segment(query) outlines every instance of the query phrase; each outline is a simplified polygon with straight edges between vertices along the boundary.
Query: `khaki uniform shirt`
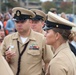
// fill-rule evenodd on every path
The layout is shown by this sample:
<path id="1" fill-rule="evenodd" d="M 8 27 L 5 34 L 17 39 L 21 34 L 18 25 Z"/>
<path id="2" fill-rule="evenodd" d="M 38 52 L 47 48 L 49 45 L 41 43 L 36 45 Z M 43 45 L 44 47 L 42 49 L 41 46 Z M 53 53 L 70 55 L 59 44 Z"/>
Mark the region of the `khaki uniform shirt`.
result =
<path id="1" fill-rule="evenodd" d="M 18 32 L 11 34 L 5 37 L 3 42 L 2 45 L 2 53 L 4 53 L 9 46 L 12 45 L 13 46 L 11 50 L 16 53 L 16 56 L 13 57 L 11 61 L 10 65 L 15 75 L 16 75 L 17 71 L 18 63 L 19 52 L 18 51 L 17 41 L 19 41 L 20 51 L 20 53 L 23 49 L 26 43 L 29 41 L 28 45 L 26 49 L 21 58 L 20 69 L 20 74 L 18 75 L 41 75 L 42 71 L 42 58 L 46 64 L 47 63 L 51 60 L 52 56 L 52 51 L 48 49 L 50 49 L 50 46 L 49 46 L 45 44 L 45 40 L 44 35 L 41 34 L 33 31 L 32 29 L 30 35 L 24 44 L 22 42 L 19 36 Z"/>
<path id="2" fill-rule="evenodd" d="M 49 65 L 46 75 L 76 75 L 76 58 L 70 49 L 68 43 L 65 43 L 61 45 L 56 51 L 54 56 Z"/>
<path id="3" fill-rule="evenodd" d="M 0 75 L 14 75 L 8 64 L 4 58 L 1 54 L 0 52 Z"/>

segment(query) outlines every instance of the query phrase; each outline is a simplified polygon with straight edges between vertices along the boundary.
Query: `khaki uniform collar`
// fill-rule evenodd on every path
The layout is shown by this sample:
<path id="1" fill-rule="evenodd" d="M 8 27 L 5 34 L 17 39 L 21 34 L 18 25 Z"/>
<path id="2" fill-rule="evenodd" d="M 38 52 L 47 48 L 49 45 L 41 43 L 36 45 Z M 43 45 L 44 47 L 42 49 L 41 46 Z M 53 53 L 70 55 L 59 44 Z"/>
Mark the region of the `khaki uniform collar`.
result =
<path id="1" fill-rule="evenodd" d="M 67 42 L 62 44 L 61 46 L 56 49 L 58 50 L 55 50 L 54 58 L 61 50 L 63 50 L 65 48 L 69 47 L 68 42 L 67 40 Z"/>
<path id="2" fill-rule="evenodd" d="M 34 33 L 36 33 L 32 30 L 31 29 L 30 35 L 28 37 L 29 40 L 36 40 L 34 37 Z M 18 39 L 19 41 L 20 37 L 18 32 L 17 31 L 12 39 L 14 40 Z"/>

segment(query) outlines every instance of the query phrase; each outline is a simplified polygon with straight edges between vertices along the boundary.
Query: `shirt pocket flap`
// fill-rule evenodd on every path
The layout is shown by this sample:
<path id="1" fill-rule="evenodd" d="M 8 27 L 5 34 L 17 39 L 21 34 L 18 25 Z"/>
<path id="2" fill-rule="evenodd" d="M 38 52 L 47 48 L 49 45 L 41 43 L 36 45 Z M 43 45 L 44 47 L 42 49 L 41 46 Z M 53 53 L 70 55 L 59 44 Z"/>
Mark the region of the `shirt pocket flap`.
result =
<path id="1" fill-rule="evenodd" d="M 38 50 L 28 50 L 27 53 L 31 55 L 35 55 L 36 57 L 36 55 L 40 55 L 40 51 Z"/>

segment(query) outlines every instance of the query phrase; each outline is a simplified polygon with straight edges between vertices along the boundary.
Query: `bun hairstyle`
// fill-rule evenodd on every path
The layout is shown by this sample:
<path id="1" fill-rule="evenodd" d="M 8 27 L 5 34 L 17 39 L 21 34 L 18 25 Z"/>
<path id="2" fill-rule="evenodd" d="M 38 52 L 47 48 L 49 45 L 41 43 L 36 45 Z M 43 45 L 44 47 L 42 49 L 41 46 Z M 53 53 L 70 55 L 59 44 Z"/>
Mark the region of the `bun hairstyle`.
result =
<path id="1" fill-rule="evenodd" d="M 69 41 L 72 41 L 76 35 L 76 32 L 72 31 L 71 30 L 71 34 L 69 36 Z"/>
<path id="2" fill-rule="evenodd" d="M 71 34 L 69 36 L 69 41 L 72 41 L 74 37 L 74 33 L 72 31 Z"/>

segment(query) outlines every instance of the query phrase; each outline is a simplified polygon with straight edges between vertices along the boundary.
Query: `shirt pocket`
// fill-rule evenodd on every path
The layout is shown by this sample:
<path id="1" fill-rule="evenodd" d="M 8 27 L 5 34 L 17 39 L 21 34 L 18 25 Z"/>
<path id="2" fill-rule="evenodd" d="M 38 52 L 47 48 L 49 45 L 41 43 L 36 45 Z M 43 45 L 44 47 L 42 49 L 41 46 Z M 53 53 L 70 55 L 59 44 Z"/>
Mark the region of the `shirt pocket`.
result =
<path id="1" fill-rule="evenodd" d="M 40 50 L 29 50 L 27 51 L 28 57 L 27 56 L 28 60 L 28 63 L 36 63 L 40 61 L 41 61 L 41 57 Z"/>

